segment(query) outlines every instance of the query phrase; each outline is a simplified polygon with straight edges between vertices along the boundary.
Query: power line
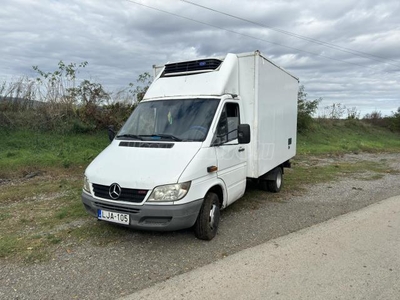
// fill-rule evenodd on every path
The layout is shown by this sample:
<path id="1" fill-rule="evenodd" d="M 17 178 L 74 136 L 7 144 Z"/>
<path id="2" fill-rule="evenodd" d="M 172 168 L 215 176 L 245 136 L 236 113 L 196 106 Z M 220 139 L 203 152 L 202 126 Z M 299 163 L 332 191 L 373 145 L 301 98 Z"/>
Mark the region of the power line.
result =
<path id="1" fill-rule="evenodd" d="M 214 25 L 201 21 L 180 15 L 167 11 L 147 5 L 131 0 L 125 0 L 125 1 L 144 7 L 160 12 L 174 16 L 183 19 L 218 29 L 222 30 L 249 38 L 264 42 L 282 47 L 302 52 L 332 60 L 354 65 L 365 68 L 373 69 L 373 68 L 363 65 L 339 59 L 334 58 L 317 53 L 300 49 L 286 45 L 274 42 L 259 38 L 243 33 L 228 29 Z"/>
<path id="2" fill-rule="evenodd" d="M 382 62 L 396 67 L 400 67 L 399 65 L 391 64 L 387 60 L 399 63 L 398 61 L 391 59 L 372 54 L 340 46 L 327 42 L 321 41 L 316 39 L 301 35 L 288 31 L 283 30 L 278 28 L 268 26 L 264 24 L 246 19 L 244 18 L 221 11 L 186 0 L 179 0 L 182 2 L 195 6 L 236 19 L 255 25 L 275 31 L 290 36 L 307 41 L 327 47 L 336 50 L 351 54 L 379 62 Z"/>

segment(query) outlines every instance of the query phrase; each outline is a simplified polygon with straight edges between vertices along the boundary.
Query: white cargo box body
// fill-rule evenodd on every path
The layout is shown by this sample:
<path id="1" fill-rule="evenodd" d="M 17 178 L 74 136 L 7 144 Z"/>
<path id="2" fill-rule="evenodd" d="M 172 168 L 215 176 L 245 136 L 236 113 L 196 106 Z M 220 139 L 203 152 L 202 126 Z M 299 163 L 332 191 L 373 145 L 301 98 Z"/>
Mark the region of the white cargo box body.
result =
<path id="1" fill-rule="evenodd" d="M 255 53 L 238 55 L 239 69 L 239 94 L 243 103 L 246 122 L 250 124 L 251 132 L 251 141 L 248 147 L 248 160 L 247 177 L 257 178 L 295 156 L 296 152 L 297 113 L 298 79 L 262 56 L 257 50 Z"/>
<path id="2" fill-rule="evenodd" d="M 249 53 L 235 54 L 228 53 L 224 58 L 216 58 L 224 61 L 218 71 L 194 74 L 185 74 L 186 76 L 169 77 L 159 78 L 165 66 L 154 67 L 156 78 L 146 95 L 145 99 L 157 98 L 169 96 L 179 97 L 188 96 L 203 96 L 207 95 L 220 96 L 227 94 L 238 95 L 243 110 L 241 123 L 249 123 L 251 130 L 251 141 L 248 146 L 247 157 L 247 177 L 258 178 L 296 155 L 297 107 L 298 79 L 263 56 L 259 51 Z"/>

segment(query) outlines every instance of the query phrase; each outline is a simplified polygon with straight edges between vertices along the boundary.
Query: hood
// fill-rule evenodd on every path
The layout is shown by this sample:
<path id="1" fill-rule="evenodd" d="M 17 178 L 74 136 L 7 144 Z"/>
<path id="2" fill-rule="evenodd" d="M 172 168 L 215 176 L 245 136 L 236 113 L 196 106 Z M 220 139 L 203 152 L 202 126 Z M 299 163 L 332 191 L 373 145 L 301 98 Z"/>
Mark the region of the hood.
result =
<path id="1" fill-rule="evenodd" d="M 202 142 L 161 142 L 157 143 L 151 142 L 114 140 L 105 150 L 102 151 L 88 167 L 85 172 L 90 182 L 103 185 L 110 185 L 113 183 L 117 183 L 122 187 L 137 189 L 151 189 L 159 185 L 177 183 L 180 176 L 188 164 L 200 149 Z"/>

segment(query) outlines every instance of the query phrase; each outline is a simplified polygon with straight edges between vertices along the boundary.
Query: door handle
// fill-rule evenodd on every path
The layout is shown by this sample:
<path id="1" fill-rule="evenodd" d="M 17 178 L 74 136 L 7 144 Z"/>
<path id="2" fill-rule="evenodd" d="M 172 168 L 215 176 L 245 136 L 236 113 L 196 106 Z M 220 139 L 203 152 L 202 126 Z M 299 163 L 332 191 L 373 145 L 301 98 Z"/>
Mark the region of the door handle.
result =
<path id="1" fill-rule="evenodd" d="M 242 152 L 245 151 L 245 148 L 240 147 L 238 150 L 238 152 Z"/>

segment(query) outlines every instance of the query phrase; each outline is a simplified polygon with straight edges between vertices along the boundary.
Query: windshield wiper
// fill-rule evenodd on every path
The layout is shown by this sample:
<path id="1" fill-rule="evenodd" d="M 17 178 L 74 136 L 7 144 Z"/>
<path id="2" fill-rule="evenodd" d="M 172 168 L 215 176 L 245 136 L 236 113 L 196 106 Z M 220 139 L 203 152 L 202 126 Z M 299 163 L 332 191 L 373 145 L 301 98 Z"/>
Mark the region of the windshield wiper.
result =
<path id="1" fill-rule="evenodd" d="M 181 141 L 183 140 L 171 134 L 163 134 L 159 133 L 161 134 L 144 135 L 140 135 L 143 137 L 155 137 L 166 138 L 176 141 Z"/>
<path id="2" fill-rule="evenodd" d="M 139 136 L 134 134 L 121 134 L 123 135 L 118 135 L 115 137 L 120 138 L 131 138 L 140 140 L 144 140 Z"/>

